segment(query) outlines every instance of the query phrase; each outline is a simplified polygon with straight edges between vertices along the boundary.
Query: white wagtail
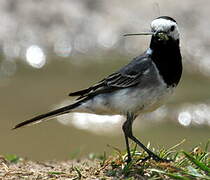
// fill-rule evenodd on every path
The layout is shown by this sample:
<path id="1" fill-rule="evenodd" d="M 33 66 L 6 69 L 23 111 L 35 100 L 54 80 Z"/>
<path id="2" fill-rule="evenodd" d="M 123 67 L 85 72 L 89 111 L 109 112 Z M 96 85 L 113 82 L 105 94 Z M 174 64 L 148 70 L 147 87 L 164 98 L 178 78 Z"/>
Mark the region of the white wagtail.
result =
<path id="1" fill-rule="evenodd" d="M 112 74 L 98 82 L 98 83 L 86 89 L 68 94 L 71 96 L 78 96 L 75 103 L 47 113 L 40 115 L 16 125 L 14 129 L 30 124 L 41 122 L 47 119 L 71 112 L 79 112 L 99 114 L 106 114 L 111 115 L 118 114 L 126 116 L 127 118 L 122 127 L 125 137 L 127 152 L 127 162 L 131 162 L 131 156 L 128 139 L 130 139 L 136 143 L 148 153 L 148 158 L 152 158 L 157 161 L 164 161 L 164 160 L 145 147 L 132 133 L 132 124 L 135 119 L 140 113 L 149 112 L 154 110 L 164 103 L 164 102 L 173 92 L 180 80 L 182 72 L 182 60 L 179 43 L 179 32 L 177 24 L 173 18 L 166 16 L 162 16 L 155 19 L 151 22 L 151 31 L 146 33 L 128 34 L 124 36 L 139 35 L 150 35 L 152 36 L 149 48 L 141 55 L 135 58 L 128 64 Z"/>

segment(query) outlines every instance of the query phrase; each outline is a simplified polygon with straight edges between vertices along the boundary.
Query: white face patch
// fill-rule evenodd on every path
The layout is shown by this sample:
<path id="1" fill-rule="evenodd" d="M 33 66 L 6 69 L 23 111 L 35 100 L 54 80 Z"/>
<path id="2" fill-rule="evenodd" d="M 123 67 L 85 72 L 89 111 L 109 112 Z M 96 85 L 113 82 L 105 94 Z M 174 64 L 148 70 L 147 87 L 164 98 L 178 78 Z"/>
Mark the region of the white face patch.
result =
<path id="1" fill-rule="evenodd" d="M 153 32 L 162 31 L 167 33 L 168 35 L 169 36 L 176 40 L 179 39 L 179 30 L 177 24 L 173 21 L 161 18 L 153 20 L 151 24 L 151 28 Z"/>

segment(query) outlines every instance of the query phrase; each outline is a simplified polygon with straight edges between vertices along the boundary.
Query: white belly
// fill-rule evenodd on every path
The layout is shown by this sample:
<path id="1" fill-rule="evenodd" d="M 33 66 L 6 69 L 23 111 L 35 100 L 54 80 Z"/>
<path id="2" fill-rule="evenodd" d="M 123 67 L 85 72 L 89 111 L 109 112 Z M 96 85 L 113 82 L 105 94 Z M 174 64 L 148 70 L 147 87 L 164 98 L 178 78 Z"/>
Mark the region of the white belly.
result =
<path id="1" fill-rule="evenodd" d="M 112 102 L 113 106 L 119 109 L 121 109 L 121 113 L 123 114 L 127 114 L 127 112 L 131 112 L 137 115 L 141 113 L 153 111 L 154 110 L 163 104 L 169 95 L 171 95 L 173 91 L 173 89 L 166 88 L 165 86 L 160 86 L 160 87 L 145 89 L 138 90 L 138 89 L 134 90 L 126 89 L 128 90 L 123 90 L 117 93 L 117 95 L 113 97 L 113 101 Z"/>
<path id="2" fill-rule="evenodd" d="M 168 97 L 168 96 L 172 94 L 174 88 L 166 88 L 165 84 L 160 85 L 154 88 L 155 87 L 147 88 L 142 88 L 136 87 L 137 88 L 130 87 L 132 88 L 127 88 L 115 91 L 115 92 L 103 94 L 98 95 L 91 99 L 85 102 L 79 107 L 74 111 L 79 112 L 84 112 L 98 114 L 106 114 L 111 115 L 118 114 L 125 115 L 128 113 L 126 112 L 131 112 L 137 115 L 141 113 L 152 111 L 154 110 L 163 104 Z"/>

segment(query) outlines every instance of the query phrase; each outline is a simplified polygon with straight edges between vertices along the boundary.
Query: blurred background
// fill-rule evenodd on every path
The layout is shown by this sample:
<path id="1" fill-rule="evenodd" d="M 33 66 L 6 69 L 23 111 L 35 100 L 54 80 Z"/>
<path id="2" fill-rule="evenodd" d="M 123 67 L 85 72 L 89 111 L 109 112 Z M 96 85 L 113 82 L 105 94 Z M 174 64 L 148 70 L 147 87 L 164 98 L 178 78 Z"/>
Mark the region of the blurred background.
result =
<path id="1" fill-rule="evenodd" d="M 114 152 L 106 144 L 125 150 L 124 137 L 121 128 L 124 119 L 119 116 L 100 116 L 77 113 L 63 116 L 45 123 L 13 131 L 10 130 L 15 124 L 39 114 L 73 102 L 73 98 L 68 97 L 68 93 L 87 87 L 98 81 L 127 63 L 134 57 L 142 53 L 149 45 L 150 37 L 137 37 L 127 38 L 123 37 L 123 33 L 139 32 L 148 30 L 153 19 L 161 15 L 169 15 L 177 20 L 181 34 L 181 46 L 184 68 L 183 76 L 174 96 L 170 99 L 168 103 L 152 113 L 137 119 L 134 124 L 135 135 L 146 144 L 150 142 L 152 147 L 171 147 L 186 138 L 186 142 L 180 147 L 188 150 L 198 144 L 207 142 L 210 136 L 210 35 L 209 10 L 210 2 L 202 0 L 198 1 L 185 0 L 180 2 L 176 1 L 152 0 L 145 1 L 141 0 L 125 1 L 85 0 L 0 0 L 0 7 L 0 119 L 0 154 L 14 154 L 36 160 L 63 159 L 85 156 L 92 153 Z"/>

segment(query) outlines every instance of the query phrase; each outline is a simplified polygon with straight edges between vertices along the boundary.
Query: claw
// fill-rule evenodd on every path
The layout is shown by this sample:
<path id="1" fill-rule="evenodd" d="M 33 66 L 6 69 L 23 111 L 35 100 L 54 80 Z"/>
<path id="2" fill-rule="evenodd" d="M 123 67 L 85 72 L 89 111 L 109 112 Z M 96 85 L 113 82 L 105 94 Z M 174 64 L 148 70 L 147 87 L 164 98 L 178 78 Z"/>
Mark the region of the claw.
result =
<path id="1" fill-rule="evenodd" d="M 148 156 L 142 159 L 139 160 L 142 162 L 144 162 L 151 158 L 151 156 Z"/>
<path id="2" fill-rule="evenodd" d="M 173 160 L 164 159 L 159 157 L 160 156 L 152 155 L 148 155 L 148 156 L 142 159 L 141 158 L 141 162 L 144 162 L 148 160 L 148 159 L 152 159 L 156 161 L 157 162 L 164 162 L 169 163 Z"/>

